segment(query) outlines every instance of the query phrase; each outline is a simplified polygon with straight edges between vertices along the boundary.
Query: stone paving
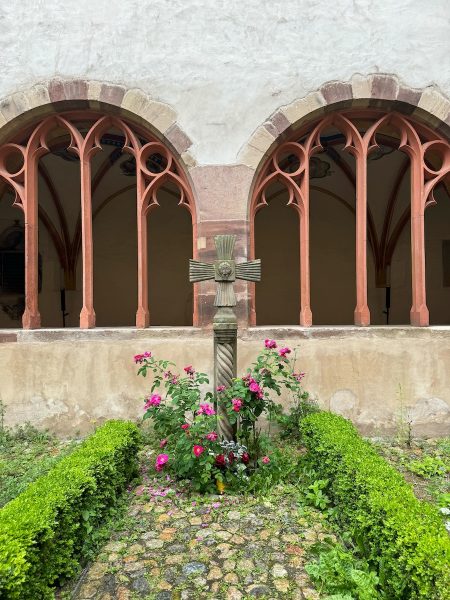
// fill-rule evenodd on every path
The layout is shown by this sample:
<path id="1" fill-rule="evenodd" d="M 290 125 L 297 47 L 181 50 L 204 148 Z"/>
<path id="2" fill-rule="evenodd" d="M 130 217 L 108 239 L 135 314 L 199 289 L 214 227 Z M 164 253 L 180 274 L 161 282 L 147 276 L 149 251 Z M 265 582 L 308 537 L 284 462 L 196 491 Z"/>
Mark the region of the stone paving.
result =
<path id="1" fill-rule="evenodd" d="M 321 513 L 299 506 L 295 486 L 276 487 L 267 498 L 236 496 L 207 496 L 195 497 L 175 489 L 170 479 L 152 479 L 145 476 L 144 485 L 130 491 L 131 499 L 123 531 L 113 534 L 111 541 L 103 548 L 97 560 L 86 569 L 72 591 L 61 596 L 78 600 L 188 600 L 207 599 L 242 600 L 254 598 L 304 600 L 315 600 L 320 598 L 304 569 L 308 546 L 318 540 L 335 537 L 327 532 Z"/>

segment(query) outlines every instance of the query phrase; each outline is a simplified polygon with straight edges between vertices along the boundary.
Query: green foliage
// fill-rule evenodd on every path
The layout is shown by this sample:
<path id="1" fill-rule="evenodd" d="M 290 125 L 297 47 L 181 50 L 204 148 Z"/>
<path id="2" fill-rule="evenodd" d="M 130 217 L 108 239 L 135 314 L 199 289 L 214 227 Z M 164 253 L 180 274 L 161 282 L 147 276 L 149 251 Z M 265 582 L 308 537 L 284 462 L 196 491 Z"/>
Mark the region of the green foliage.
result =
<path id="1" fill-rule="evenodd" d="M 308 396 L 302 389 L 301 383 L 304 373 L 294 373 L 295 359 L 290 360 L 288 355 L 292 353 L 289 348 L 279 348 L 274 340 L 267 339 L 265 343 L 265 348 L 258 354 L 254 363 L 248 368 L 245 376 L 235 379 L 230 387 L 219 393 L 219 401 L 227 412 L 230 423 L 236 425 L 238 438 L 247 447 L 251 457 L 253 466 L 257 465 L 258 460 L 263 454 L 260 439 L 260 430 L 258 426 L 258 420 L 264 414 L 269 421 L 285 422 L 290 417 L 283 415 L 281 405 L 275 403 L 272 397 L 273 393 L 279 396 L 283 390 L 288 390 L 294 398 L 294 406 L 306 403 Z M 294 423 L 294 428 L 298 428 L 298 420 Z"/>
<path id="2" fill-rule="evenodd" d="M 300 429 L 301 420 L 309 414 L 314 414 L 321 411 L 318 404 L 310 398 L 308 392 L 302 391 L 299 396 L 294 396 L 294 399 L 292 407 L 287 414 L 283 413 L 276 414 L 276 419 L 280 427 L 280 436 L 282 439 L 301 440 Z"/>
<path id="3" fill-rule="evenodd" d="M 443 461 L 440 457 L 425 456 L 423 459 L 411 461 L 407 466 L 408 470 L 422 477 L 427 478 L 445 475 L 450 470 L 450 466 Z"/>
<path id="4" fill-rule="evenodd" d="M 93 543 L 99 539 L 99 529 L 116 505 L 128 481 L 137 475 L 136 455 L 140 440 L 137 427 L 131 423 L 111 421 L 101 427 L 71 454 L 60 461 L 47 474 L 28 486 L 26 490 L 0 510 L 0 598 L 30 600 L 53 598 L 52 586 L 75 574 L 80 562 L 91 556 Z"/>
<path id="5" fill-rule="evenodd" d="M 318 547 L 312 549 L 313 554 L 317 554 L 317 560 L 306 565 L 305 569 L 311 577 L 319 591 L 333 594 L 332 598 L 347 598 L 359 600 L 377 600 L 383 598 L 378 589 L 379 579 L 376 573 L 370 569 L 367 561 L 355 558 L 354 554 L 339 544 L 329 547 L 319 543 Z"/>
<path id="6" fill-rule="evenodd" d="M 329 484 L 329 479 L 317 479 L 309 485 L 306 491 L 305 495 L 305 499 L 308 504 L 315 507 L 323 510 L 327 508 L 330 503 L 330 499 L 324 490 L 326 490 Z"/>
<path id="7" fill-rule="evenodd" d="M 45 432 L 39 431 L 28 425 L 19 428 L 5 430 L 3 436 L 0 435 L 0 508 L 21 493 L 30 483 L 46 473 L 53 466 L 73 449 L 75 442 L 64 442 Z"/>
<path id="8" fill-rule="evenodd" d="M 243 377 L 234 379 L 230 387 L 220 386 L 216 391 L 216 397 L 210 392 L 203 393 L 202 386 L 209 383 L 207 376 L 198 372 L 190 365 L 184 368 L 185 375 L 174 373 L 175 365 L 167 360 L 157 360 L 149 351 L 133 357 L 138 367 L 138 375 L 152 375 L 151 393 L 145 398 L 144 419 L 151 419 L 156 434 L 161 437 L 160 445 L 164 452 L 157 457 L 155 467 L 157 471 L 167 468 L 180 480 L 188 480 L 195 491 L 204 492 L 227 489 L 238 489 L 242 491 L 260 491 L 279 481 L 286 470 L 286 464 L 277 463 L 278 452 L 272 455 L 272 445 L 269 439 L 261 433 L 258 420 L 265 415 L 270 423 L 281 411 L 281 406 L 276 404 L 271 397 L 272 393 L 280 395 L 282 388 L 290 390 L 297 398 L 306 398 L 300 384 L 304 374 L 296 374 L 288 357 L 291 352 L 289 348 L 278 349 L 275 340 L 265 340 L 265 346 Z M 236 430 L 235 439 L 220 441 L 217 431 L 216 406 L 221 407 Z"/>
<path id="9" fill-rule="evenodd" d="M 450 540 L 435 507 L 415 497 L 411 488 L 397 471 L 381 458 L 367 441 L 363 440 L 350 422 L 332 413 L 324 412 L 306 417 L 301 424 L 303 439 L 308 449 L 307 461 L 320 479 L 328 479 L 327 495 L 336 508 L 335 517 L 343 528 L 349 531 L 371 568 L 375 570 L 380 580 L 380 586 L 390 600 L 410 599 L 437 600 L 450 600 Z"/>
<path id="10" fill-rule="evenodd" d="M 262 445 L 266 453 L 271 455 L 269 464 L 260 463 L 259 467 L 250 473 L 246 481 L 241 481 L 239 489 L 244 492 L 249 492 L 263 496 L 269 494 L 276 486 L 281 484 L 288 485 L 298 485 L 299 480 L 303 477 L 302 470 L 302 456 L 293 446 L 283 447 L 274 444 L 262 437 Z"/>

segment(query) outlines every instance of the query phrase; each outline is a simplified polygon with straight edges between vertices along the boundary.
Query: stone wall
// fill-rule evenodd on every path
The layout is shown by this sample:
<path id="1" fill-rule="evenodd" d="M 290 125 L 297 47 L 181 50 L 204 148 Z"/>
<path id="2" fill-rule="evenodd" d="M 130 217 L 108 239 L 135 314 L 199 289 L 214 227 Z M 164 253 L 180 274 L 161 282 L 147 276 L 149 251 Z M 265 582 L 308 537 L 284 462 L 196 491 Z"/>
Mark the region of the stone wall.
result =
<path id="1" fill-rule="evenodd" d="M 39 427 L 47 427 L 61 435 L 73 435 L 76 431 L 85 432 L 107 418 L 139 418 L 142 414 L 142 398 L 149 393 L 149 381 L 137 377 L 132 355 L 149 349 L 157 356 L 175 361 L 179 368 L 192 363 L 196 370 L 212 373 L 212 334 L 206 330 L 177 328 L 152 328 L 148 330 L 123 329 L 14 331 L 0 333 L 0 368 L 1 396 L 6 408 L 6 425 L 17 425 L 29 421 Z M 412 420 L 414 434 L 426 436 L 448 435 L 450 427 L 450 328 L 375 327 L 371 328 L 315 328 L 308 330 L 298 327 L 273 329 L 260 327 L 241 331 L 239 339 L 239 374 L 253 360 L 266 337 L 272 337 L 298 350 L 298 368 L 307 372 L 305 387 L 322 407 L 341 413 L 353 420 L 363 432 L 374 435 L 395 434 L 403 421 Z M 287 397 L 282 400 L 286 407 L 290 401 Z"/>

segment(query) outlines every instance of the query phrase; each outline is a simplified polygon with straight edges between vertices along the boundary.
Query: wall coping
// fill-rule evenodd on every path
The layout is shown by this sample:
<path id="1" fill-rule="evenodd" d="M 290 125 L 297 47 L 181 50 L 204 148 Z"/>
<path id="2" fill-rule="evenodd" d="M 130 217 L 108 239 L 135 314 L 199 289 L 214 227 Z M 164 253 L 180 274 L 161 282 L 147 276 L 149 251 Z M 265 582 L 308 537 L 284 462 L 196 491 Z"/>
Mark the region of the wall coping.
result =
<path id="1" fill-rule="evenodd" d="M 104 342 L 144 340 L 177 340 L 175 339 L 213 340 L 212 328 L 188 327 L 171 327 L 155 326 L 144 329 L 129 327 L 82 329 L 75 328 L 27 330 L 19 329 L 6 329 L 0 330 L 0 343 L 19 343 L 23 344 L 34 343 L 75 342 Z M 450 326 L 440 326 L 418 327 L 407 325 L 362 327 L 351 325 L 347 326 L 315 326 L 311 327 L 291 326 L 259 326 L 238 329 L 238 339 L 243 342 L 263 340 L 267 338 L 287 340 L 292 339 L 328 339 L 332 338 L 359 339 L 397 339 L 408 338 L 421 339 L 448 338 L 450 343 Z"/>

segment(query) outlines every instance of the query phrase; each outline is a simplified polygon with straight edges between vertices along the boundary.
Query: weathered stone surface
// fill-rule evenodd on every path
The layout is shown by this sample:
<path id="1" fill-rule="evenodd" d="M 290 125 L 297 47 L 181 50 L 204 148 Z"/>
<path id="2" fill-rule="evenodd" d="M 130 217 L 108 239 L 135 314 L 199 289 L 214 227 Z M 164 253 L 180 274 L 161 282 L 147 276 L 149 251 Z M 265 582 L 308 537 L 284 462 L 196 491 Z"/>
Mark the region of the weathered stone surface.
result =
<path id="1" fill-rule="evenodd" d="M 264 151 L 261 150 L 250 145 L 245 145 L 239 153 L 237 157 L 237 161 L 242 164 L 247 166 L 253 169 L 257 168 L 265 155 Z"/>
<path id="2" fill-rule="evenodd" d="M 433 88 L 427 88 L 422 94 L 418 103 L 418 107 L 430 113 L 439 119 L 445 121 L 450 112 L 450 100 L 437 90 Z"/>
<path id="3" fill-rule="evenodd" d="M 269 123 L 272 129 L 269 129 L 269 132 L 276 137 L 284 133 L 286 129 L 290 126 L 290 122 L 282 111 L 278 111 L 272 115 L 270 119 L 265 125 L 268 127 Z"/>
<path id="4" fill-rule="evenodd" d="M 198 574 L 205 572 L 206 568 L 205 564 L 198 562 L 192 562 L 185 565 L 182 570 L 185 575 L 189 575 Z"/>
<path id="5" fill-rule="evenodd" d="M 283 565 L 281 564 L 275 564 L 272 568 L 272 576 L 275 578 L 283 578 L 287 576 L 287 571 Z"/>
<path id="6" fill-rule="evenodd" d="M 150 121 L 153 126 L 158 130 L 164 133 L 175 123 L 176 119 L 176 113 L 171 107 L 166 104 L 160 103 L 154 103 L 152 117 Z"/>
<path id="7" fill-rule="evenodd" d="M 294 125 L 306 116 L 315 111 L 322 108 L 326 105 L 326 101 L 321 92 L 313 92 L 304 97 L 297 100 L 287 106 L 281 107 L 281 111 L 290 123 Z"/>
<path id="8" fill-rule="evenodd" d="M 154 539 L 146 541 L 146 547 L 149 549 L 159 549 L 163 547 L 164 545 L 164 541 L 159 539 Z"/>
<path id="9" fill-rule="evenodd" d="M 187 151 L 192 144 L 192 142 L 183 130 L 175 123 L 167 129 L 165 136 L 172 145 L 176 152 L 178 152 L 180 155 Z"/>
<path id="10" fill-rule="evenodd" d="M 30 110 L 41 106 L 50 103 L 50 98 L 47 86 L 45 85 L 36 85 L 28 90 L 24 90 L 24 95 L 27 103 Z"/>
<path id="11" fill-rule="evenodd" d="M 270 590 L 267 586 L 255 584 L 250 586 L 247 589 L 248 594 L 252 597 L 266 597 L 270 594 Z"/>
<path id="12" fill-rule="evenodd" d="M 0 101 L 0 112 L 5 120 L 5 121 L 9 121 L 29 110 L 28 100 L 24 93 L 18 92 L 11 96 Z"/>
<path id="13" fill-rule="evenodd" d="M 395 100 L 397 97 L 399 89 L 399 83 L 397 78 L 387 75 L 383 75 L 375 74 L 372 78 L 372 83 L 371 96 L 374 98 L 390 100 Z"/>
<path id="14" fill-rule="evenodd" d="M 102 102 L 114 105 L 115 106 L 121 106 L 122 101 L 126 91 L 124 86 L 116 85 L 105 83 L 101 85 L 98 99 Z M 92 90 L 88 89 L 88 97 L 90 94 Z"/>
<path id="15" fill-rule="evenodd" d="M 371 97 L 372 89 L 372 76 L 367 76 L 359 74 L 354 74 L 351 79 L 352 91 L 352 95 L 354 99 L 361 99 L 365 98 L 368 99 Z"/>
<path id="16" fill-rule="evenodd" d="M 255 131 L 248 142 L 249 145 L 265 153 L 266 153 L 275 141 L 275 137 L 263 126 L 261 126 Z"/>
<path id="17" fill-rule="evenodd" d="M 5 331 L 1 334 L 0 353 L 0 381 L 6 382 L 1 391 L 3 401 L 6 406 L 5 425 L 14 426 L 29 418 L 35 426 L 50 427 L 58 434 L 69 435 L 75 427 L 85 433 L 93 428 L 92 418 L 132 418 L 137 409 L 136 399 L 142 392 L 142 385 L 132 369 L 118 367 L 124 391 L 119 400 L 110 400 L 117 398 L 114 381 L 107 374 L 112 360 L 119 365 L 127 365 L 137 347 L 150 347 L 160 356 L 170 356 L 178 365 L 187 362 L 185 333 L 176 328 L 155 328 L 139 331 L 128 329 L 100 329 L 90 331 L 75 330 Z M 344 399 L 350 401 L 349 410 L 357 426 L 366 433 L 390 434 L 396 431 L 401 402 L 398 392 L 399 373 L 407 373 L 408 410 L 436 397 L 450 406 L 450 370 L 442 370 L 439 377 L 435 377 L 436 360 L 447 360 L 450 332 L 446 327 L 415 328 L 399 326 L 394 328 L 322 327 L 307 329 L 295 327 L 240 328 L 239 333 L 239 356 L 238 373 L 243 372 L 254 359 L 261 345 L 261 340 L 270 337 L 292 347 L 302 345 L 302 368 L 308 373 L 308 389 L 313 396 L 324 400 L 327 409 L 332 399 L 335 407 Z M 211 337 L 208 331 L 194 328 L 189 331 L 189 353 L 195 352 L 197 369 L 207 373 L 212 373 Z M 449 422 L 444 419 L 431 419 L 426 425 L 418 410 L 412 412 L 418 417 L 413 429 L 416 435 L 439 436 L 448 433 Z M 206 238 L 205 256 L 208 261 L 215 258 L 210 242 L 212 236 L 223 233 L 220 222 L 210 220 L 198 227 L 200 235 Z M 244 220 L 231 222 L 230 231 L 239 235 L 236 250 L 238 260 L 245 260 L 246 225 Z M 200 295 L 202 313 L 209 322 L 213 314 L 214 288 L 211 297 Z M 333 372 L 321 369 L 322 361 L 334 363 L 345 386 L 337 385 Z M 87 380 L 82 371 L 95 360 L 98 370 L 95 378 Z M 41 391 L 38 395 L 19 384 L 23 379 L 34 382 Z M 424 379 L 431 382 L 426 395 L 414 393 Z M 290 398 L 283 395 L 279 400 L 286 406 Z M 66 380 L 67 388 L 59 386 L 60 376 Z M 244 284 L 235 291 L 240 294 L 246 288 Z M 29 360 L 23 363 L 22 358 L 25 351 Z M 237 309 L 245 311 L 245 306 L 238 304 Z M 382 396 L 384 400 L 382 407 L 377 399 Z M 72 363 L 76 367 L 72 370 L 67 366 Z M 379 372 L 385 373 L 381 382 Z M 389 345 L 389 356 L 384 350 Z M 28 411 L 32 402 L 33 412 Z"/>
<path id="18" fill-rule="evenodd" d="M 193 168 L 190 172 L 194 187 L 199 215 L 202 221 L 221 221 L 226 214 L 227 220 L 237 220 L 246 221 L 246 210 L 250 188 L 254 174 L 253 170 L 243 165 L 229 165 L 227 166 L 206 166 Z M 226 194 L 221 193 L 226 188 Z M 222 234 L 224 226 L 222 221 Z"/>
<path id="19" fill-rule="evenodd" d="M 345 101 L 352 100 L 352 88 L 351 84 L 339 81 L 330 82 L 321 87 L 321 92 L 327 104 L 332 104 Z"/>

